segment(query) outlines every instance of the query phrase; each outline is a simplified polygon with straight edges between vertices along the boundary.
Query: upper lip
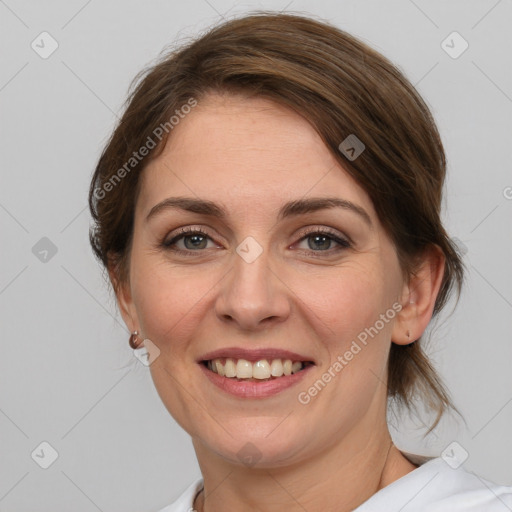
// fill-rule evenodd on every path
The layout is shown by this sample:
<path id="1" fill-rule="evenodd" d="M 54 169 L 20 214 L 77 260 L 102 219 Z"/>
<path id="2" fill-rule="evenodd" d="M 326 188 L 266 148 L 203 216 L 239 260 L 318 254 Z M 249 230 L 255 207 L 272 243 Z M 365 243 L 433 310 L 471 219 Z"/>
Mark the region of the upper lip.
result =
<path id="1" fill-rule="evenodd" d="M 289 359 L 293 361 L 310 362 L 314 363 L 314 360 L 310 357 L 301 355 L 291 351 L 273 348 L 248 349 L 240 347 L 228 347 L 209 352 L 199 357 L 197 362 L 201 362 L 221 358 L 244 359 L 251 362 L 255 362 L 264 359 L 270 360 L 275 359 Z"/>

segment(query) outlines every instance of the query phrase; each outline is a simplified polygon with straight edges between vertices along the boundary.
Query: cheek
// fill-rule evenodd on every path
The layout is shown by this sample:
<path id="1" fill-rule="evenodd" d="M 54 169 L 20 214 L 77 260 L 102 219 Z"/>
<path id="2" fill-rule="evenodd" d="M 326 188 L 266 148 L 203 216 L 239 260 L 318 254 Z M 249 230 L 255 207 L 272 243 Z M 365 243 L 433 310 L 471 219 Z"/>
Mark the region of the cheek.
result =
<path id="1" fill-rule="evenodd" d="M 392 306 L 388 303 L 390 294 L 386 289 L 382 275 L 371 270 L 369 266 L 357 268 L 352 264 L 329 274 L 329 278 L 313 277 L 295 288 L 298 298 L 297 304 L 305 304 L 299 314 L 307 317 L 307 324 L 314 329 L 313 336 L 322 352 L 319 371 L 301 386 L 302 398 L 310 400 L 307 406 L 300 410 L 304 423 L 315 422 L 314 418 L 329 418 L 320 429 L 311 424 L 312 431 L 316 428 L 323 439 L 330 439 L 351 428 L 368 412 L 377 393 L 380 397 L 384 393 L 382 385 L 386 378 L 385 371 L 388 355 L 392 315 L 384 322 L 379 318 Z"/>
<path id="2" fill-rule="evenodd" d="M 209 300 L 209 292 L 214 288 L 215 282 L 212 278 L 200 273 L 193 269 L 186 271 L 182 268 L 178 269 L 161 262 L 152 262 L 150 257 L 146 257 L 143 264 L 134 257 L 134 268 L 138 269 L 133 274 L 133 287 L 134 299 L 143 335 L 157 344 L 161 350 L 172 350 L 177 357 L 181 356 L 180 340 L 185 340 L 196 329 L 199 322 L 198 316 L 205 302 Z"/>
<path id="3" fill-rule="evenodd" d="M 299 299 L 296 304 L 303 304 L 303 314 L 308 316 L 311 322 L 323 339 L 330 340 L 329 345 L 337 350 L 341 349 L 365 329 L 375 324 L 381 314 L 391 307 L 391 294 L 385 285 L 382 273 L 379 268 L 373 268 L 367 265 L 348 266 L 339 267 L 328 273 L 319 273 L 302 280 L 297 280 L 294 289 Z"/>
<path id="4" fill-rule="evenodd" d="M 152 378 L 156 389 L 163 403 L 173 418 L 189 433 L 199 435 L 198 426 L 208 423 L 209 419 L 197 405 L 196 401 L 190 399 L 190 392 L 185 392 L 190 386 L 189 364 L 192 357 L 190 340 L 197 336 L 202 319 L 202 312 L 210 297 L 208 292 L 213 290 L 215 283 L 211 276 L 207 277 L 195 271 L 187 271 L 154 261 L 148 256 L 142 265 L 134 259 L 134 266 L 138 263 L 136 272 L 133 276 L 133 286 L 134 300 L 143 336 L 151 340 L 159 348 L 159 356 L 150 367 Z"/>

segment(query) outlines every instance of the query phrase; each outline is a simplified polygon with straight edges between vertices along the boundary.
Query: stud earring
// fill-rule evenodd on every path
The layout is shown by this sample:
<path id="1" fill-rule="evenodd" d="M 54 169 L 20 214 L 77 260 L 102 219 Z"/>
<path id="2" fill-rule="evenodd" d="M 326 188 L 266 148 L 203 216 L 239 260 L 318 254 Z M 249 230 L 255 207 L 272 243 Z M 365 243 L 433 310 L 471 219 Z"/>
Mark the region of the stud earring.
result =
<path id="1" fill-rule="evenodd" d="M 138 332 L 137 330 L 132 333 L 129 339 L 129 344 L 132 349 L 137 349 L 139 344 L 135 342 L 138 338 Z"/>

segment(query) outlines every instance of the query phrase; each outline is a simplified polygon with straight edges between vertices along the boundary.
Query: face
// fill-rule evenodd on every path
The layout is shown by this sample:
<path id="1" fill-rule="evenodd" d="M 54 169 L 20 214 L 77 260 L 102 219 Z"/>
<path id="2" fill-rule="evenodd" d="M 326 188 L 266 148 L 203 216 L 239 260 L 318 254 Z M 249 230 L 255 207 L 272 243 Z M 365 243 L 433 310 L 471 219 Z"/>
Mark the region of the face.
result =
<path id="1" fill-rule="evenodd" d="M 206 453 L 240 464 L 238 453 L 249 441 L 257 447 L 261 463 L 271 466 L 302 460 L 350 435 L 361 440 L 383 418 L 386 401 L 385 385 L 387 360 L 404 286 L 396 252 L 377 217 L 369 197 L 334 158 L 310 124 L 293 112 L 266 99 L 210 94 L 175 126 L 163 153 L 144 169 L 136 210 L 129 279 L 119 299 L 126 324 L 152 342 L 161 351 L 149 368 L 157 390 L 168 411 Z M 290 386 L 267 396 L 240 397 L 213 384 L 200 360 L 210 351 L 229 348 L 289 350 L 314 363 Z M 214 203 L 218 209 L 176 207 L 168 198 L 187 198 Z M 328 198 L 338 200 L 328 207 L 315 200 Z M 292 201 L 302 202 L 296 209 L 285 206 Z"/>

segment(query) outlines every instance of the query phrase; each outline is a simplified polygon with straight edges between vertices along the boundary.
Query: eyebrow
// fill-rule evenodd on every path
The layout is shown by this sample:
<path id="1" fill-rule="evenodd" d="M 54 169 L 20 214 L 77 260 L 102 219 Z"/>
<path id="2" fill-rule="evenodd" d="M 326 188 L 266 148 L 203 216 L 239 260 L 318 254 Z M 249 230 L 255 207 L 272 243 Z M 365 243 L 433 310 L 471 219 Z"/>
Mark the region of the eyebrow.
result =
<path id="1" fill-rule="evenodd" d="M 347 200 L 335 197 L 319 197 L 291 201 L 282 206 L 278 214 L 279 221 L 289 217 L 310 213 L 325 209 L 340 208 L 354 212 L 359 216 L 372 228 L 372 222 L 370 216 L 363 208 Z M 146 222 L 159 213 L 171 209 L 178 209 L 194 213 L 215 217 L 221 220 L 226 220 L 227 215 L 224 209 L 212 201 L 187 197 L 169 197 L 152 207 L 146 218 Z"/>

